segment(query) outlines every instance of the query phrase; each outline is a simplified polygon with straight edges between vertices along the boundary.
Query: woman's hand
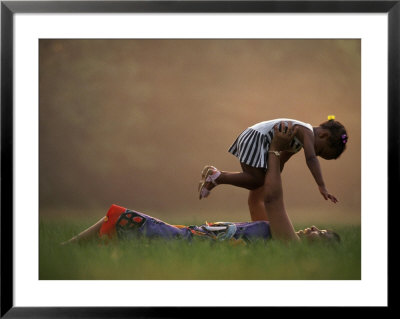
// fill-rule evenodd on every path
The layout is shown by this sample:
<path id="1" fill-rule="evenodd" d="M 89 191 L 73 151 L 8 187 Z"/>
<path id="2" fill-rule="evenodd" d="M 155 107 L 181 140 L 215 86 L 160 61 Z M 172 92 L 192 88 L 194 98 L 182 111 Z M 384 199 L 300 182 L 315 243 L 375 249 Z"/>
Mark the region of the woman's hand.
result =
<path id="1" fill-rule="evenodd" d="M 274 126 L 274 136 L 271 142 L 270 147 L 270 151 L 282 151 L 286 150 L 290 148 L 290 143 L 296 134 L 297 132 L 298 127 L 296 126 L 293 130 L 293 124 L 292 122 L 288 122 L 288 126 L 286 127 L 285 123 L 281 122 L 279 126 L 278 124 Z"/>
<path id="2" fill-rule="evenodd" d="M 319 190 L 322 195 L 326 201 L 327 200 L 330 199 L 333 203 L 337 203 L 338 201 L 336 197 L 329 193 L 325 186 L 319 186 Z"/>

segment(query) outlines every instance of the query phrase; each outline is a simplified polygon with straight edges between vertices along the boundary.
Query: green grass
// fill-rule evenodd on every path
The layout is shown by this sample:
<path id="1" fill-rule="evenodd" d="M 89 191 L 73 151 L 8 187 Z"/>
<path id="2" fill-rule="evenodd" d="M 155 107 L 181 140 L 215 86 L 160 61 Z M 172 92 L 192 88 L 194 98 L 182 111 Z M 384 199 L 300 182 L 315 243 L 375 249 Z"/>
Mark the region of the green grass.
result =
<path id="1" fill-rule="evenodd" d="M 154 280 L 170 279 L 195 280 L 199 279 L 214 280 L 268 280 L 361 280 L 361 229 L 359 225 L 328 225 L 341 235 L 342 241 L 338 246 L 324 243 L 301 243 L 285 244 L 272 240 L 265 242 L 257 242 L 244 246 L 234 246 L 224 242 L 213 243 L 202 240 L 196 240 L 191 243 L 182 241 L 148 240 L 121 241 L 115 240 L 105 243 L 95 240 L 79 244 L 74 244 L 61 246 L 59 243 L 70 238 L 89 226 L 92 222 L 78 221 L 58 221 L 41 219 L 39 233 L 39 279 L 44 280 Z M 295 225 L 297 230 L 305 225 Z"/>

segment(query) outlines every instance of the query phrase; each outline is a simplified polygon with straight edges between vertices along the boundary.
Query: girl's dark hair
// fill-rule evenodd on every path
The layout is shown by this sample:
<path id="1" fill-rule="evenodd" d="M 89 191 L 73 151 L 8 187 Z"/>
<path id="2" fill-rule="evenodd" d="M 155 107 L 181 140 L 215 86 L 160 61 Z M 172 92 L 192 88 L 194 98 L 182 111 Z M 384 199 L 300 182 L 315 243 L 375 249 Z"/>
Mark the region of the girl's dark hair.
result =
<path id="1" fill-rule="evenodd" d="M 342 154 L 346 147 L 348 136 L 345 127 L 339 122 L 335 120 L 332 119 L 327 121 L 320 124 L 320 127 L 329 130 L 330 134 L 331 134 L 329 138 L 328 139 L 329 146 L 336 151 L 336 154 L 335 159 L 336 159 Z"/>

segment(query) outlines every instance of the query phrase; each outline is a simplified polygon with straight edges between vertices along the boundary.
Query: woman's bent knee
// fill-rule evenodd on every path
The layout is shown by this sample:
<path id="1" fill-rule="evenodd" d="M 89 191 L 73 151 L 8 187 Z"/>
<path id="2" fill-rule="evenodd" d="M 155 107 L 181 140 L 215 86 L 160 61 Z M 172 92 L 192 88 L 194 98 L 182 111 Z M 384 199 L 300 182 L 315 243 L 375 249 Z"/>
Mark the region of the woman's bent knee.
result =
<path id="1" fill-rule="evenodd" d="M 248 201 L 248 205 L 251 206 L 258 205 L 263 203 L 263 189 L 264 188 L 260 187 L 259 188 L 252 190 L 249 191 Z"/>

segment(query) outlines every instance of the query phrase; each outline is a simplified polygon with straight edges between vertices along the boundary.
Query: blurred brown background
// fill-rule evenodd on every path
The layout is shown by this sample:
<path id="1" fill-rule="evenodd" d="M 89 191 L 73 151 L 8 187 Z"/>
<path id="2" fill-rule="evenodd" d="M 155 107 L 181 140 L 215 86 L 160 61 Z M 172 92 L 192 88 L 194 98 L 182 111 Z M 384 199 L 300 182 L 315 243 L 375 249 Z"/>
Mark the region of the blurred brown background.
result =
<path id="1" fill-rule="evenodd" d="M 306 165 L 302 150 L 287 163 L 283 172 L 284 196 L 287 210 L 294 222 L 342 222 L 359 223 L 361 216 L 361 55 L 361 40 L 40 40 L 40 147 L 40 217 L 91 216 L 101 217 L 113 203 L 150 214 L 170 222 L 197 222 L 221 220 L 239 221 L 249 219 L 247 208 L 247 190 L 225 185 L 216 188 L 207 199 L 199 201 L 197 190 L 201 170 L 205 164 L 211 164 L 223 170 L 239 171 L 239 161 L 226 151 L 245 127 L 261 121 L 282 117 L 294 118 L 317 126 L 332 114 L 347 127 L 349 135 L 348 148 L 337 161 L 320 160 L 327 189 L 341 201 L 336 205 L 323 199 Z"/>

